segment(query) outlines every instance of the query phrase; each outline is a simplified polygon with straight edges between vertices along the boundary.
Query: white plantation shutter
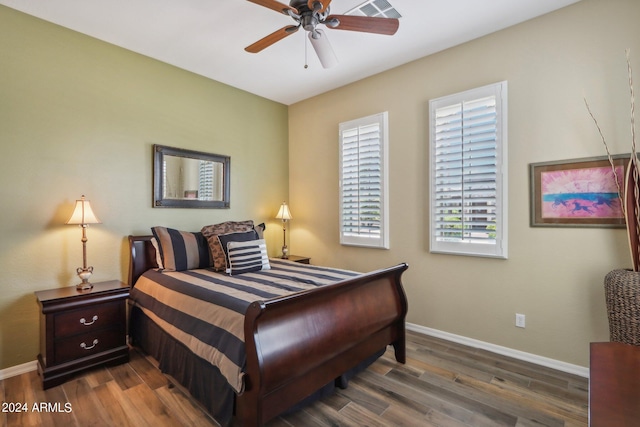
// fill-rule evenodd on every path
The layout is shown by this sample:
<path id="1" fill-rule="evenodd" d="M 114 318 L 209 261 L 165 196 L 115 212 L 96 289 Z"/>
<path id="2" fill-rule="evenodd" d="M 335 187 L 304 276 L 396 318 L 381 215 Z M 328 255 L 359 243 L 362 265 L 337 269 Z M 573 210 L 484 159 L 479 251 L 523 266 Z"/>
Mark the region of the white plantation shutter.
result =
<path id="1" fill-rule="evenodd" d="M 386 156 L 388 135 L 387 126 L 387 112 L 340 124 L 340 230 L 341 244 L 388 248 L 388 220 L 386 162 Z"/>
<path id="2" fill-rule="evenodd" d="M 431 251 L 470 255 L 507 257 L 506 201 L 506 81 L 497 84 L 430 101 L 431 161 Z"/>

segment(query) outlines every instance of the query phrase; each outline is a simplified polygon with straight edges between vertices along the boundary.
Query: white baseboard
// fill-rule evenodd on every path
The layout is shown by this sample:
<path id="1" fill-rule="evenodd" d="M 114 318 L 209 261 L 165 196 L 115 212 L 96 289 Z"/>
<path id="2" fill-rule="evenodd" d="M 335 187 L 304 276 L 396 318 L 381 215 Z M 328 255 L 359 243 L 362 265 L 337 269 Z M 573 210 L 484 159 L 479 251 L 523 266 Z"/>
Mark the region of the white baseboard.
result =
<path id="1" fill-rule="evenodd" d="M 443 339 L 476 348 L 480 348 L 498 354 L 529 362 L 586 378 L 590 377 L 588 368 L 544 357 L 473 339 L 426 327 L 407 322 L 406 326 L 408 330 Z M 0 370 L 0 380 L 37 370 L 37 361 L 34 361 Z"/>
<path id="2" fill-rule="evenodd" d="M 412 331 L 439 338 L 468 346 L 485 350 L 502 355 L 554 369 L 589 379 L 589 369 L 578 365 L 571 364 L 537 355 L 520 351 L 505 347 L 442 331 L 410 323 L 406 323 L 406 328 Z"/>
<path id="3" fill-rule="evenodd" d="M 29 362 L 0 370 L 0 380 L 23 374 L 29 372 L 37 370 L 37 361 L 36 360 Z"/>

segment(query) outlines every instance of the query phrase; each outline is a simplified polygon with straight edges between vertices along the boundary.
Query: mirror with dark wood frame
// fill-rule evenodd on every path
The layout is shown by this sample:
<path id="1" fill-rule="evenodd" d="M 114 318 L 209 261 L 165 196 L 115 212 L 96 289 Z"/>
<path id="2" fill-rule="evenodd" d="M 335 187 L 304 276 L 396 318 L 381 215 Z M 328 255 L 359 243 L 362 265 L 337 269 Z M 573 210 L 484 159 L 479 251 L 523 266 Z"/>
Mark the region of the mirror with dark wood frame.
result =
<path id="1" fill-rule="evenodd" d="M 154 154 L 154 207 L 181 208 L 230 208 L 230 157 L 216 154 L 171 147 L 155 144 L 153 148 Z"/>

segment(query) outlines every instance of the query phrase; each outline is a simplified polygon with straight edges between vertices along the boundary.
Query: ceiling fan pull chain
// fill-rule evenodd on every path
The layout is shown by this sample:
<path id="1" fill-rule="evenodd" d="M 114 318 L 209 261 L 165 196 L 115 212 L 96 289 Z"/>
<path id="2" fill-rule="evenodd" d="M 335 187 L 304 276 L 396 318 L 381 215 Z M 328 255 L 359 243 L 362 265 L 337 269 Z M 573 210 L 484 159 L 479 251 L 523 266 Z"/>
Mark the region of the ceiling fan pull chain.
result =
<path id="1" fill-rule="evenodd" d="M 305 60 L 304 69 L 307 69 L 308 67 L 308 59 L 307 52 L 308 44 L 307 37 L 303 37 L 304 41 L 304 46 Z"/>

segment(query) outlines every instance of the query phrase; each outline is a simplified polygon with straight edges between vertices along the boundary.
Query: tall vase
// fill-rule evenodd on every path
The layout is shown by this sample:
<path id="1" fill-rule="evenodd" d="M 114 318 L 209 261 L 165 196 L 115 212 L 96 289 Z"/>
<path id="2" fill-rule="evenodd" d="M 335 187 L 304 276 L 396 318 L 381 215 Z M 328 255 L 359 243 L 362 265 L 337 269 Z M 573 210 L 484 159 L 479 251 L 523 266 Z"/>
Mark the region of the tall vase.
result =
<path id="1" fill-rule="evenodd" d="M 617 269 L 608 273 L 605 277 L 604 283 L 610 335 L 610 341 L 620 342 L 635 345 L 640 345 L 640 273 L 625 269 Z"/>

